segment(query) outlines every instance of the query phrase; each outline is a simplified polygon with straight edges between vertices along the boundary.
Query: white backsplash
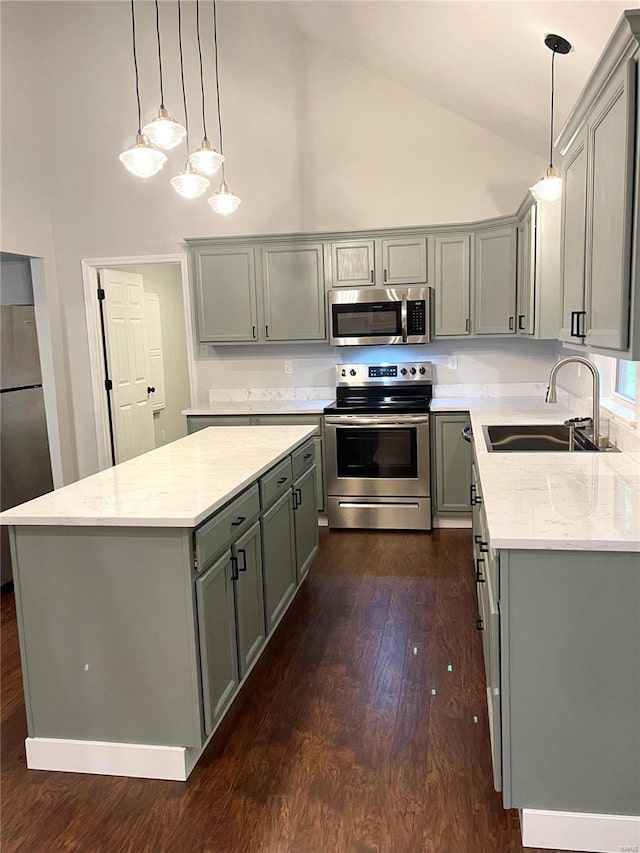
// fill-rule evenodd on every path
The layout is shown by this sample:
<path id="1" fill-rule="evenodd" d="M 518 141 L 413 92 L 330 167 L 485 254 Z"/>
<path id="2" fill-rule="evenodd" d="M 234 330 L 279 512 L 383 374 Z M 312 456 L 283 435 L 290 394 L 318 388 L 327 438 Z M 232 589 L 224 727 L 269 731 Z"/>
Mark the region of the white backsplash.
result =
<path id="1" fill-rule="evenodd" d="M 626 452 L 640 452 L 640 433 L 637 428 L 611 412 L 607 409 L 600 407 L 600 434 L 606 436 L 613 445 Z M 574 394 L 558 387 L 557 396 L 558 402 L 567 408 L 573 417 L 584 416 L 591 416 L 592 410 L 592 397 Z"/>
<path id="2" fill-rule="evenodd" d="M 208 394 L 208 400 L 210 404 L 217 402 L 277 401 L 282 400 L 332 400 L 335 396 L 335 386 L 314 386 L 312 387 L 276 387 L 254 388 L 210 388 Z"/>

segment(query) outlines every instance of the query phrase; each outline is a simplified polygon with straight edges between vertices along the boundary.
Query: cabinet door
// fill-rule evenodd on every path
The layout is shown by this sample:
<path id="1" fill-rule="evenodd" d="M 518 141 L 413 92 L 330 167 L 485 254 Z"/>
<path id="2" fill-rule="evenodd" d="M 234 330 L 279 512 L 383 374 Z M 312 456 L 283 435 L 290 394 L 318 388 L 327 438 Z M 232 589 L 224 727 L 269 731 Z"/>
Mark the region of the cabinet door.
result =
<path id="1" fill-rule="evenodd" d="M 582 338 L 578 337 L 578 321 L 584 310 L 585 254 L 586 198 L 587 153 L 586 148 L 586 131 L 582 131 L 576 138 L 566 153 L 562 167 L 563 189 L 561 219 L 561 325 L 559 339 L 576 343 L 582 342 Z"/>
<path id="2" fill-rule="evenodd" d="M 195 582 L 202 675 L 205 728 L 207 735 L 211 732 L 232 700 L 239 683 L 233 582 L 231 578 L 231 552 L 227 551 L 216 563 Z"/>
<path id="3" fill-rule="evenodd" d="M 314 454 L 314 460 L 316 468 L 316 475 L 315 479 L 316 489 L 316 503 L 318 511 L 324 511 L 325 507 L 324 502 L 324 464 L 323 441 L 323 436 L 313 436 Z"/>
<path id="4" fill-rule="evenodd" d="M 251 425 L 251 420 L 249 416 L 221 416 L 187 416 L 187 433 L 191 434 L 200 430 L 213 426 L 247 426 Z"/>
<path id="5" fill-rule="evenodd" d="M 529 209 L 523 220 L 518 226 L 517 281 L 517 334 L 522 335 L 533 335 L 535 326 L 534 317 L 535 291 L 535 254 L 536 206 L 534 203 Z"/>
<path id="6" fill-rule="evenodd" d="M 373 240 L 361 240 L 357 241 L 343 241 L 331 244 L 331 253 L 332 269 L 331 282 L 333 287 L 340 287 L 353 286 L 360 287 L 373 285 L 375 281 L 375 257 Z"/>
<path id="7" fill-rule="evenodd" d="M 317 554 L 319 545 L 317 510 L 316 501 L 316 467 L 314 463 L 294 484 L 294 509 L 295 532 L 297 577 L 299 583 L 306 577 L 310 565 Z"/>
<path id="8" fill-rule="evenodd" d="M 628 348 L 632 207 L 634 186 L 633 165 L 636 102 L 635 91 L 635 60 L 630 60 L 607 85 L 595 103 L 588 125 L 587 234 L 585 301 L 587 312 L 586 344 L 619 350 Z"/>
<path id="9" fill-rule="evenodd" d="M 427 247 L 427 238 L 398 238 L 382 240 L 383 280 L 384 285 L 426 284 L 428 280 Z"/>
<path id="10" fill-rule="evenodd" d="M 326 336 L 325 323 L 325 299 L 323 269 L 323 250 L 321 244 L 308 245 L 288 245 L 262 249 L 262 257 L 265 339 L 271 341 L 323 340 Z"/>
<path id="11" fill-rule="evenodd" d="M 237 629 L 237 640 L 240 676 L 242 678 L 260 652 L 266 640 L 260 526 L 257 521 L 234 545 L 233 553 L 237 563 L 237 578 L 235 582 Z"/>
<path id="12" fill-rule="evenodd" d="M 293 596 L 297 584 L 293 511 L 293 494 L 290 489 L 261 518 L 265 605 L 267 633 L 270 633 Z"/>
<path id="13" fill-rule="evenodd" d="M 439 513 L 460 512 L 469 513 L 471 509 L 469 501 L 470 497 L 471 471 L 471 445 L 463 439 L 461 432 L 463 426 L 470 420 L 467 414 L 438 414 L 433 416 L 435 421 L 435 455 L 436 494 L 435 509 Z"/>
<path id="14" fill-rule="evenodd" d="M 435 237 L 435 337 L 470 335 L 470 253 L 471 239 L 470 235 L 451 234 Z"/>
<path id="15" fill-rule="evenodd" d="M 516 329 L 516 262 L 517 234 L 515 225 L 503 228 L 487 229 L 476 233 L 475 244 L 475 334 L 514 334 Z"/>
<path id="16" fill-rule="evenodd" d="M 253 247 L 236 247 L 238 248 L 197 249 L 194 253 L 195 300 L 196 304 L 198 337 L 201 342 L 250 342 L 257 339 L 256 286 L 254 251 Z"/>

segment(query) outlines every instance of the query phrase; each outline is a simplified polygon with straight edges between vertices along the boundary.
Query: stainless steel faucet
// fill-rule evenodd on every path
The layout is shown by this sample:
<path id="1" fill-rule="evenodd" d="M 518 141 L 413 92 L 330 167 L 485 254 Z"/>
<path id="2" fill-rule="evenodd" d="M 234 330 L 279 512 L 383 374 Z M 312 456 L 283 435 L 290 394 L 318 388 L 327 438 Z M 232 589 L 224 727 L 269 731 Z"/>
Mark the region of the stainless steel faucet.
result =
<path id="1" fill-rule="evenodd" d="M 599 372 L 593 363 L 586 358 L 579 356 L 570 356 L 557 362 L 551 369 L 546 397 L 548 403 L 557 403 L 556 388 L 556 380 L 559 370 L 565 365 L 574 362 L 585 366 L 591 371 L 593 382 L 593 410 L 592 414 L 593 428 L 593 441 L 598 447 L 600 438 L 599 425 L 600 385 Z"/>

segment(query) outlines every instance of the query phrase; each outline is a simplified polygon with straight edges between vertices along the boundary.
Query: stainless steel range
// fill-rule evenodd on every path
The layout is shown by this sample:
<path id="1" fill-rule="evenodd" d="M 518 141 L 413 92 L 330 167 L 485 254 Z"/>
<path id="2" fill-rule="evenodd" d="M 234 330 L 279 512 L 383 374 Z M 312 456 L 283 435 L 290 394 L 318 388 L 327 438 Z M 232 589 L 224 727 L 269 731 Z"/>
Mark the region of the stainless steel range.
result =
<path id="1" fill-rule="evenodd" d="M 336 366 L 337 400 L 325 410 L 325 468 L 329 527 L 337 528 L 408 529 L 431 530 L 429 407 L 432 395 L 432 366 L 430 362 L 367 365 L 357 364 Z"/>

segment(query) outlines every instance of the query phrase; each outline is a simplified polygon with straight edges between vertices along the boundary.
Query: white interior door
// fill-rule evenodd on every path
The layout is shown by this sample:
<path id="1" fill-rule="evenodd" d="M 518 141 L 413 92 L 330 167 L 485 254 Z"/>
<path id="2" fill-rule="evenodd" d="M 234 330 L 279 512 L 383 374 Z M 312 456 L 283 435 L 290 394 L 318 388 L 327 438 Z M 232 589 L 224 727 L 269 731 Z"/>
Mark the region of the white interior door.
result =
<path id="1" fill-rule="evenodd" d="M 100 272 L 101 285 L 105 293 L 104 312 L 109 376 L 112 382 L 111 398 L 116 459 L 119 463 L 155 448 L 152 407 L 152 395 L 148 392 L 149 384 L 147 353 L 144 329 L 145 296 L 142 275 L 103 268 Z"/>
<path id="2" fill-rule="evenodd" d="M 160 296 L 156 293 L 146 291 L 144 296 L 145 306 L 145 332 L 148 362 L 148 372 L 150 379 L 152 407 L 153 412 L 160 411 L 166 407 L 165 377 L 160 304 Z"/>

